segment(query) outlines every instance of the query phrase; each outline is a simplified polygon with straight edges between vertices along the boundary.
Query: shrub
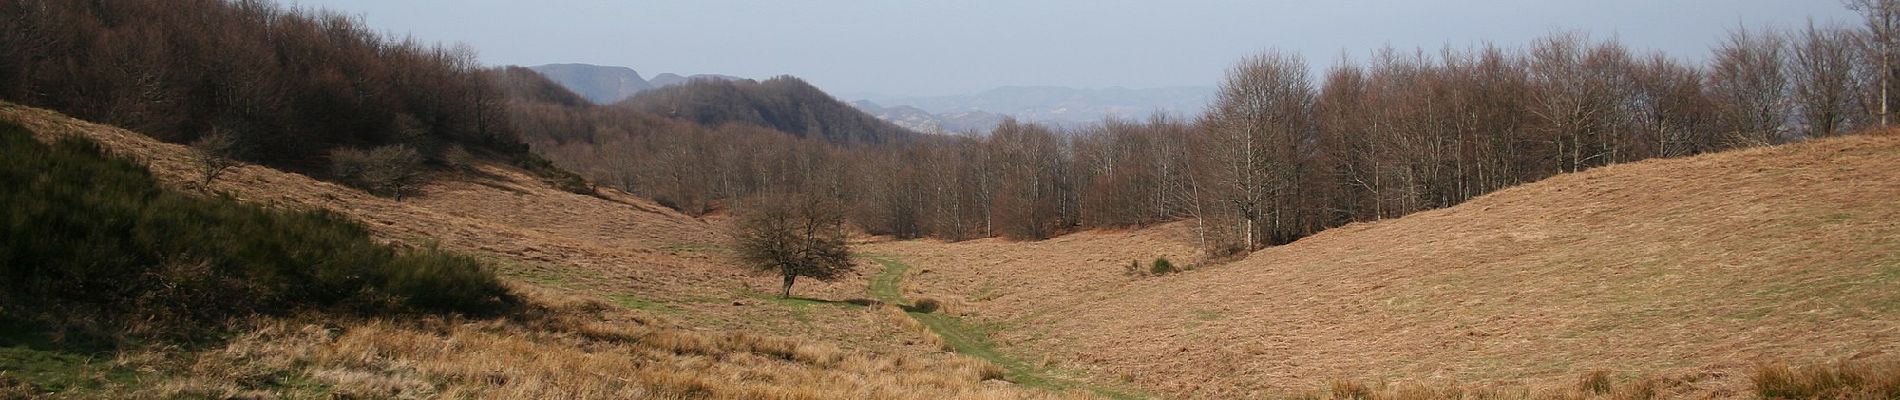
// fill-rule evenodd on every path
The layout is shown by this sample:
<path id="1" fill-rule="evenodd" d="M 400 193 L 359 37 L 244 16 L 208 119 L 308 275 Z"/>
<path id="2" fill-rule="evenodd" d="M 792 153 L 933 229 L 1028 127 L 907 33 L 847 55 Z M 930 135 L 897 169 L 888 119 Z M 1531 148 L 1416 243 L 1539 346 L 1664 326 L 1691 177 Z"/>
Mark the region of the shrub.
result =
<path id="1" fill-rule="evenodd" d="M 444 149 L 440 157 L 444 165 L 450 168 L 458 170 L 467 170 L 473 167 L 475 160 L 475 156 L 464 147 L 458 144 L 451 144 Z"/>
<path id="2" fill-rule="evenodd" d="M 243 155 L 242 148 L 237 136 L 223 129 L 214 129 L 191 143 L 192 155 L 198 165 L 201 178 L 200 186 L 208 190 L 211 183 L 225 171 L 238 165 L 238 161 Z"/>
<path id="3" fill-rule="evenodd" d="M 474 259 L 435 250 L 401 251 L 372 241 L 364 227 L 334 212 L 289 210 L 241 203 L 230 198 L 193 196 L 163 189 L 142 167 L 126 160 L 107 157 L 91 142 L 69 138 L 50 146 L 37 142 L 18 126 L 0 122 L 0 210 L 0 268 L 0 304 L 19 305 L 19 310 L 79 309 L 110 316 L 206 321 L 253 312 L 285 312 L 297 309 L 361 310 L 366 312 L 437 311 L 488 313 L 500 310 L 510 302 L 506 289 Z"/>
<path id="4" fill-rule="evenodd" d="M 942 309 L 942 303 L 937 300 L 929 298 L 925 298 L 915 301 L 910 311 L 922 313 L 931 313 Z"/>
<path id="5" fill-rule="evenodd" d="M 423 175 L 422 158 L 416 150 L 406 145 L 386 145 L 366 151 L 357 149 L 343 148 L 331 151 L 332 174 L 344 183 L 379 196 L 399 198 L 412 191 L 421 183 Z"/>
<path id="6" fill-rule="evenodd" d="M 1150 270 L 1151 273 L 1157 275 L 1161 275 L 1170 273 L 1179 272 L 1180 270 L 1164 257 L 1159 257 L 1153 261 Z"/>

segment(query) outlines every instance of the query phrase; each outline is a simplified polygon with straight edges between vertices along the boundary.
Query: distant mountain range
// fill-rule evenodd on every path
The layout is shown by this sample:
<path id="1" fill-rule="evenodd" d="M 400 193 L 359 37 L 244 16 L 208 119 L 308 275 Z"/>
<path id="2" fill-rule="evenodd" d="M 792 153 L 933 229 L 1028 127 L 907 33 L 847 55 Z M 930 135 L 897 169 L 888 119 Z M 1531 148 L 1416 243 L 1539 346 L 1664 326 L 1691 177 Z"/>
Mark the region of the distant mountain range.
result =
<path id="1" fill-rule="evenodd" d="M 1077 126 L 1095 123 L 1110 117 L 1140 120 L 1157 113 L 1185 116 L 1200 114 L 1215 92 L 1215 88 L 1202 86 L 1141 89 L 1120 88 L 1090 89 L 1049 86 L 1005 86 L 975 94 L 919 97 L 860 95 L 850 105 L 880 119 L 916 132 L 946 134 L 987 132 L 1006 117 L 1056 126 Z M 713 74 L 682 75 L 664 72 L 646 80 L 632 68 L 583 64 L 548 64 L 528 68 L 545 76 L 595 104 L 614 104 L 646 91 L 685 84 L 694 80 L 743 81 L 741 77 Z"/>
<path id="2" fill-rule="evenodd" d="M 858 100 L 851 105 L 877 118 L 917 132 L 939 134 L 957 134 L 986 132 L 992 129 L 1004 119 L 1003 115 L 981 111 L 954 112 L 939 114 L 930 113 L 916 107 L 904 105 L 885 107 L 867 100 Z"/>
<path id="3" fill-rule="evenodd" d="M 661 73 L 650 80 L 644 79 L 637 71 L 626 67 L 583 64 L 548 64 L 528 68 L 545 76 L 596 104 L 610 104 L 622 101 L 638 93 L 653 89 L 679 85 L 698 79 L 731 80 L 740 80 L 744 78 L 727 75 L 711 74 L 700 74 L 685 76 L 672 73 Z"/>
<path id="4" fill-rule="evenodd" d="M 1172 87 L 1145 89 L 1112 88 L 1100 89 L 1085 89 L 1049 86 L 1008 86 L 975 94 L 926 97 L 863 96 L 854 105 L 879 118 L 922 132 L 963 132 L 968 130 L 987 131 L 1004 117 L 1013 117 L 1023 121 L 1062 126 L 1074 126 L 1095 123 L 1109 117 L 1140 120 L 1157 113 L 1187 116 L 1201 113 L 1217 90 L 1213 87 Z"/>

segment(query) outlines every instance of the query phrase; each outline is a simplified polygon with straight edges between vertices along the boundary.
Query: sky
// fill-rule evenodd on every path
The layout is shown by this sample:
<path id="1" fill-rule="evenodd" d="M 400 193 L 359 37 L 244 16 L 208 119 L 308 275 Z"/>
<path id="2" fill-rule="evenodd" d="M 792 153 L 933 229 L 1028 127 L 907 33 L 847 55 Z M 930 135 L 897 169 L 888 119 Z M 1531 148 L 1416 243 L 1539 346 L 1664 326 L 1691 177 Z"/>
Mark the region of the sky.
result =
<path id="1" fill-rule="evenodd" d="M 374 30 L 431 42 L 467 44 L 478 50 L 484 63 L 495 66 L 582 63 L 631 67 L 649 78 L 661 72 L 726 74 L 754 78 L 793 74 L 841 97 L 924 96 L 973 93 L 1001 86 L 1047 85 L 1085 88 L 1214 86 L 1234 61 L 1269 50 L 1302 54 L 1317 71 L 1345 56 L 1363 60 L 1374 50 L 1388 45 L 1402 49 L 1460 47 L 1488 42 L 1515 47 L 1556 31 L 1582 30 L 1598 38 L 1616 37 L 1633 49 L 1660 51 L 1700 63 L 1725 33 L 1738 27 L 1796 29 L 1812 21 L 1819 25 L 1858 23 L 1857 17 L 1838 0 L 1453 0 L 1424 1 L 1386 0 L 1239 1 L 1235 0 L 1131 1 L 1113 0 L 696 0 L 654 1 L 560 0 L 280 0 L 292 5 L 327 9 L 359 17 Z"/>

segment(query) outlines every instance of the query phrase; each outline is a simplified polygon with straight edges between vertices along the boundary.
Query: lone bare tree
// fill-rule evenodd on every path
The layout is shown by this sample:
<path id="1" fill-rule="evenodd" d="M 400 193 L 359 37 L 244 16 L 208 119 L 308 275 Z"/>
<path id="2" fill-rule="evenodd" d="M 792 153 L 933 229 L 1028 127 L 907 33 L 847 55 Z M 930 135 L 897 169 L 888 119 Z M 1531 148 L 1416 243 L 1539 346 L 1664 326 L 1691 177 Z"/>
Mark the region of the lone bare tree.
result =
<path id="1" fill-rule="evenodd" d="M 828 196 L 809 194 L 767 194 L 754 201 L 741 211 L 734 233 L 741 259 L 752 267 L 762 271 L 780 273 L 783 279 L 782 296 L 789 298 L 795 279 L 802 276 L 827 281 L 844 276 L 854 268 L 845 237 L 843 226 L 845 220 L 844 207 Z"/>
<path id="2" fill-rule="evenodd" d="M 191 143 L 192 156 L 198 167 L 201 178 L 200 187 L 209 191 L 211 183 L 224 172 L 238 165 L 242 154 L 242 146 L 237 137 L 226 130 L 220 129 L 214 129 Z"/>

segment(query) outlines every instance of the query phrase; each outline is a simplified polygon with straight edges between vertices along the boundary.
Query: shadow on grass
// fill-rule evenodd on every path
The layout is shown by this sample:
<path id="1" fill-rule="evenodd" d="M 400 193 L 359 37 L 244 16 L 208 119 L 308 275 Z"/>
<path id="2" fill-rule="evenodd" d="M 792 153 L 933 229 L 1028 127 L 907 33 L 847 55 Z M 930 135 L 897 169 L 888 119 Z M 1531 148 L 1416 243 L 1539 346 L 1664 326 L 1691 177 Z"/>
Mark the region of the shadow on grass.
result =
<path id="1" fill-rule="evenodd" d="M 1 376 L 26 384 L 36 391 L 56 393 L 81 393 L 89 389 L 98 389 L 108 385 L 125 386 L 136 382 L 136 371 L 114 364 L 113 345 L 107 340 L 56 334 L 29 322 L 0 314 L 0 368 Z"/>

